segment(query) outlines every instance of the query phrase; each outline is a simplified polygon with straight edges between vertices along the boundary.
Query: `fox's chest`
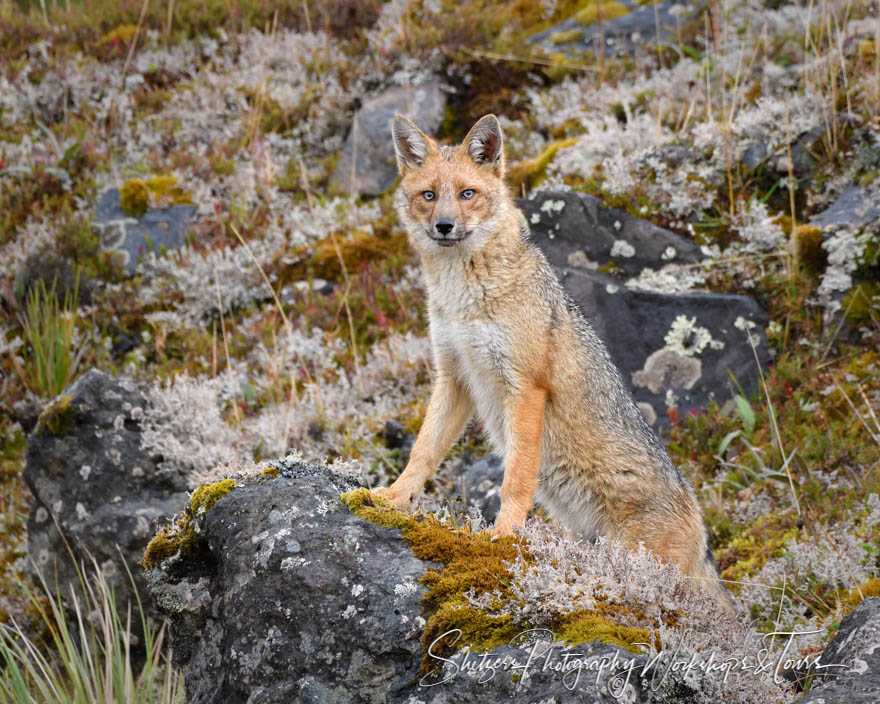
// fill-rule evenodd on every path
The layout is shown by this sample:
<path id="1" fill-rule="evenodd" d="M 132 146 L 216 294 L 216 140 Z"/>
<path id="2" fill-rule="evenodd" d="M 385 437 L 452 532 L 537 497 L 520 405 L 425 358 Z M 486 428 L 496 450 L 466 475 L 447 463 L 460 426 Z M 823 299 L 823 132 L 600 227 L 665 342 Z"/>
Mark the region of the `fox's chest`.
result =
<path id="1" fill-rule="evenodd" d="M 507 398 L 515 383 L 514 372 L 510 357 L 511 343 L 508 333 L 495 322 L 465 322 L 435 317 L 431 322 L 431 335 L 436 349 L 446 367 L 451 367 L 473 401 L 477 415 L 484 424 L 497 447 L 502 445 L 504 436 L 504 410 Z"/>

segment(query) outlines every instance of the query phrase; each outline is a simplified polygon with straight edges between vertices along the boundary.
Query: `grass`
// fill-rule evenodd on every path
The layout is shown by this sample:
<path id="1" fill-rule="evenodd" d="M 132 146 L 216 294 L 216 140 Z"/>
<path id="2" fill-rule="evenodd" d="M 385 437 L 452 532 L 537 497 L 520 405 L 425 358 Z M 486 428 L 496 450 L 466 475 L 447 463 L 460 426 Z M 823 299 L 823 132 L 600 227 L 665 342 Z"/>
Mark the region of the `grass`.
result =
<path id="1" fill-rule="evenodd" d="M 52 590 L 44 577 L 40 577 L 41 592 L 23 580 L 18 585 L 39 617 L 47 635 L 37 639 L 14 620 L 0 627 L 0 658 L 4 664 L 0 674 L 0 700 L 13 704 L 180 704 L 184 697 L 182 677 L 170 664 L 166 622 L 157 628 L 151 627 L 139 599 L 133 614 L 130 606 L 122 613 L 110 587 L 97 564 L 93 560 L 88 572 L 81 564 L 77 568 L 81 589 L 66 596 L 72 606 L 70 613 L 64 608 L 61 595 Z M 143 644 L 135 644 L 132 619 L 137 619 L 143 630 Z"/>
<path id="2" fill-rule="evenodd" d="M 78 311 L 79 276 L 77 275 L 74 289 L 65 292 L 63 299 L 59 301 L 55 280 L 48 290 L 44 281 L 39 280 L 28 294 L 24 314 L 19 318 L 29 352 L 24 365 L 19 363 L 16 369 L 24 384 L 33 392 L 44 398 L 53 398 L 69 385 L 77 375 L 86 348 L 75 339 Z"/>

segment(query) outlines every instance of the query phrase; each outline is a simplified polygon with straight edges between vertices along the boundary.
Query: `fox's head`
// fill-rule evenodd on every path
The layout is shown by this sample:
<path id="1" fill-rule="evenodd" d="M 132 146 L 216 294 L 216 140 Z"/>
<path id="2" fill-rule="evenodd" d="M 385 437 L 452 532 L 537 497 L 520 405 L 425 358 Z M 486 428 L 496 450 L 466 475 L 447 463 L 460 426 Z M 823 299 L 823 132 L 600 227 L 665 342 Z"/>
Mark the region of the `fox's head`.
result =
<path id="1" fill-rule="evenodd" d="M 437 252 L 441 248 L 455 248 L 471 251 L 481 248 L 510 209 L 505 206 L 511 203 L 504 181 L 503 131 L 495 115 L 484 116 L 470 130 L 460 146 L 441 146 L 421 131 L 412 121 L 401 115 L 395 115 L 392 122 L 392 135 L 398 165 L 402 178 L 395 197 L 396 209 L 415 246 L 425 253 Z"/>

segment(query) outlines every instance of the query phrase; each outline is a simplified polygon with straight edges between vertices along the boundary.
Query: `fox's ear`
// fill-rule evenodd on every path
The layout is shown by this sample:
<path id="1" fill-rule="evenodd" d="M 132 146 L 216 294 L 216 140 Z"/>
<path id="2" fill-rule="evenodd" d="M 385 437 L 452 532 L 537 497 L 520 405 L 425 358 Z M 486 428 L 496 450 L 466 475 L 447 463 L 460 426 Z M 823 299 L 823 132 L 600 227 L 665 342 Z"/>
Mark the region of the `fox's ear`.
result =
<path id="1" fill-rule="evenodd" d="M 430 152 L 436 150 L 436 145 L 433 140 L 422 132 L 412 121 L 400 114 L 395 114 L 392 121 L 392 135 L 399 171 L 402 176 L 409 170 L 416 169 L 422 166 Z"/>
<path id="2" fill-rule="evenodd" d="M 480 166 L 486 166 L 499 177 L 503 177 L 505 168 L 503 148 L 503 140 L 501 126 L 497 118 L 491 114 L 483 117 L 472 127 L 465 138 L 463 145 L 474 162 Z"/>

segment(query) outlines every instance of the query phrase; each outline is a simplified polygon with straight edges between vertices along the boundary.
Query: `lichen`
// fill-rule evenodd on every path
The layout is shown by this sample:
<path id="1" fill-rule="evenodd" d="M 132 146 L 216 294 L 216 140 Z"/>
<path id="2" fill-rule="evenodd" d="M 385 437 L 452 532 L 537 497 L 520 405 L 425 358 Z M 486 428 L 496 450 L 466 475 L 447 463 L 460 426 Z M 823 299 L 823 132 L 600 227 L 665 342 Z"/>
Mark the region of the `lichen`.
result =
<path id="1" fill-rule="evenodd" d="M 147 573 L 161 562 L 179 553 L 184 554 L 193 547 L 197 541 L 197 531 L 194 523 L 196 519 L 208 512 L 218 500 L 230 493 L 235 486 L 235 479 L 229 478 L 218 482 L 198 487 L 192 494 L 188 505 L 174 523 L 162 527 L 149 543 L 140 562 Z"/>
<path id="2" fill-rule="evenodd" d="M 44 435 L 58 436 L 66 434 L 73 427 L 74 410 L 71 404 L 73 395 L 64 395 L 56 398 L 49 404 L 45 408 L 39 417 L 36 430 L 39 435 Z"/>

